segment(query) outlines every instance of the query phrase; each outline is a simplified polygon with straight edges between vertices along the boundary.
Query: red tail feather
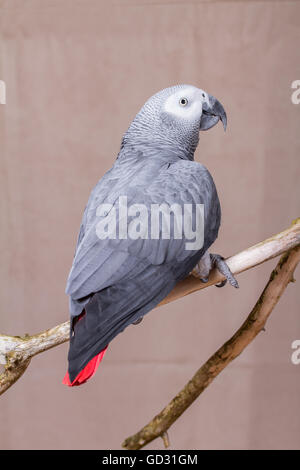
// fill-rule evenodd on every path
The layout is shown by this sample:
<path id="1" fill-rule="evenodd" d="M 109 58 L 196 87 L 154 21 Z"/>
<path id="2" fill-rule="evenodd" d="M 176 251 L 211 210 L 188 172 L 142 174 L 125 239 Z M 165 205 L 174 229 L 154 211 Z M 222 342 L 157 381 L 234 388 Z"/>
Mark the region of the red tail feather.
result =
<path id="1" fill-rule="evenodd" d="M 64 384 L 71 387 L 74 386 L 78 386 L 84 383 L 92 377 L 95 373 L 100 363 L 104 356 L 107 349 L 108 345 L 91 359 L 85 367 L 81 370 L 72 383 L 71 382 L 69 377 L 69 373 L 67 372 L 62 382 Z M 81 314 L 73 320 L 73 328 L 75 328 L 76 323 L 83 318 L 85 314 L 85 310 L 83 310 Z"/>
<path id="2" fill-rule="evenodd" d="M 67 372 L 62 382 L 62 383 L 71 387 L 74 386 L 78 386 L 84 383 L 92 377 L 95 373 L 100 363 L 104 356 L 108 346 L 106 346 L 102 351 L 91 359 L 88 363 L 79 373 L 72 383 L 70 382 L 69 373 Z"/>

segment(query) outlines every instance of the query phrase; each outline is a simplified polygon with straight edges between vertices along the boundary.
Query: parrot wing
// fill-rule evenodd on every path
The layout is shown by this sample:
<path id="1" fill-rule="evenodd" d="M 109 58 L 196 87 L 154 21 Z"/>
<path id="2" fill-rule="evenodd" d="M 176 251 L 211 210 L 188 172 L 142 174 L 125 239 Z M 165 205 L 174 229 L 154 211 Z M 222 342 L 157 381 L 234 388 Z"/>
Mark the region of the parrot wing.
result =
<path id="1" fill-rule="evenodd" d="M 67 284 L 66 293 L 74 299 L 80 299 L 119 282 L 131 274 L 136 275 L 138 266 L 167 264 L 191 258 L 195 254 L 195 250 L 186 250 L 185 246 L 188 241 L 183 232 L 180 239 L 163 239 L 161 235 L 161 226 L 159 239 L 146 238 L 132 239 L 129 236 L 125 239 L 113 238 L 99 239 L 97 232 L 97 225 L 101 219 L 97 214 L 97 208 L 102 204 L 111 204 L 111 209 L 105 214 L 106 219 L 116 207 L 119 196 L 126 196 L 128 205 L 141 204 L 147 208 L 149 214 L 152 205 L 166 203 L 170 206 L 176 204 L 183 208 L 184 204 L 204 204 L 205 211 L 204 238 L 205 251 L 216 239 L 220 222 L 220 207 L 215 187 L 212 179 L 206 168 L 195 162 L 180 160 L 179 162 L 165 164 L 157 174 L 157 166 L 153 165 L 150 172 L 147 164 L 147 180 L 144 179 L 143 160 L 131 170 L 132 165 L 111 170 L 102 178 L 94 189 L 85 210 L 78 240 L 76 252 Z M 116 234 L 119 229 L 117 216 Z"/>

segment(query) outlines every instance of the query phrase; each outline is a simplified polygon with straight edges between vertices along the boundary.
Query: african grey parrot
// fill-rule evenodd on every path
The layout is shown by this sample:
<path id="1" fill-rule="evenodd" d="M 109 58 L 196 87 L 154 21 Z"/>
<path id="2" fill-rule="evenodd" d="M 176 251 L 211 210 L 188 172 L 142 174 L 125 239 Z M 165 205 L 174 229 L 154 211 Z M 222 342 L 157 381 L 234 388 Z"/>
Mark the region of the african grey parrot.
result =
<path id="1" fill-rule="evenodd" d="M 147 101 L 136 116 L 123 137 L 119 154 L 113 166 L 100 180 L 92 191 L 83 215 L 74 259 L 67 283 L 66 292 L 69 296 L 71 321 L 68 371 L 62 383 L 72 386 L 86 382 L 94 373 L 112 339 L 129 325 L 138 323 L 142 317 L 163 300 L 180 280 L 184 279 L 197 265 L 196 272 L 205 283 L 214 264 L 234 286 L 239 287 L 221 255 L 208 255 L 208 249 L 217 238 L 221 215 L 219 200 L 212 177 L 204 166 L 194 161 L 194 155 L 199 139 L 199 131 L 210 129 L 221 120 L 225 130 L 227 121 L 223 106 L 214 97 L 191 85 L 177 85 L 158 92 Z M 107 221 L 121 196 L 126 198 L 127 204 L 142 204 L 149 209 L 156 204 L 176 204 L 182 207 L 186 204 L 193 207 L 199 204 L 204 205 L 204 232 L 203 245 L 194 249 L 187 249 L 185 232 L 181 237 L 163 237 L 161 229 L 157 238 L 140 236 L 135 238 L 100 236 L 96 229 L 100 221 Z M 98 210 L 101 205 L 108 210 Z"/>

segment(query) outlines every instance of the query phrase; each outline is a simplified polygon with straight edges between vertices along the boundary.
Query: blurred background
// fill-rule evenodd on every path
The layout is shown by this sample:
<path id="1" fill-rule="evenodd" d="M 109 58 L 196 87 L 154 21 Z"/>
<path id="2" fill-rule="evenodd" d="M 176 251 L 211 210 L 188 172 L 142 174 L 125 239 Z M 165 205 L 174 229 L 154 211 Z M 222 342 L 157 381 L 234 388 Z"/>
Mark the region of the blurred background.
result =
<path id="1" fill-rule="evenodd" d="M 14 335 L 33 334 L 68 320 L 68 299 L 64 292 L 83 211 L 92 187 L 112 165 L 118 152 L 122 135 L 146 99 L 161 89 L 179 83 L 191 83 L 216 96 L 226 108 L 229 129 L 224 133 L 221 125 L 202 135 L 195 158 L 209 168 L 218 189 L 223 217 L 221 229 L 213 250 L 227 257 L 284 229 L 299 215 L 300 189 L 300 106 L 292 103 L 292 82 L 300 78 L 300 4 L 296 1 L 201 1 L 117 0 L 113 2 L 93 0 L 0 0 L 0 79 L 6 82 L 6 105 L 0 105 L 1 251 L 0 275 L 1 303 L 0 332 Z M 61 384 L 67 365 L 68 343 L 35 357 L 24 376 L 0 398 L 0 448 L 8 449 L 118 449 L 125 437 L 137 431 L 166 405 L 207 358 L 235 332 L 253 307 L 276 263 L 272 260 L 238 277 L 240 289 L 211 287 L 152 311 L 140 325 L 130 327 L 113 341 L 95 377 L 84 386 L 70 389 Z M 296 449 L 300 443 L 300 367 L 291 362 L 291 343 L 300 337 L 299 292 L 300 268 L 295 273 L 298 283 L 289 285 L 262 333 L 209 387 L 169 431 L 171 449 Z M 147 448 L 163 449 L 163 441 L 157 440 Z"/>

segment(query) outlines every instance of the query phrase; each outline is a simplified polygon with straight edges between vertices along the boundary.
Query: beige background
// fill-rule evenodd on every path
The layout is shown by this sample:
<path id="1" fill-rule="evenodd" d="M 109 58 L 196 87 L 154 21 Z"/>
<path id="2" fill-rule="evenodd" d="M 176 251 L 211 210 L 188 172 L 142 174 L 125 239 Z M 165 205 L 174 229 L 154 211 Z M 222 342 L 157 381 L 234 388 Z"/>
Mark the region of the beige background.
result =
<path id="1" fill-rule="evenodd" d="M 291 103 L 291 82 L 300 78 L 300 3 L 295 1 L 161 1 L 121 0 L 113 2 L 86 0 L 0 0 L 0 78 L 7 84 L 7 105 L 0 105 L 1 195 L 0 332 L 12 334 L 34 333 L 68 319 L 68 302 L 64 290 L 83 210 L 92 187 L 112 164 L 118 151 L 122 135 L 145 100 L 161 88 L 182 82 L 194 84 L 215 95 L 224 105 L 230 119 L 226 135 L 219 126 L 202 135 L 196 158 L 209 168 L 217 185 L 223 212 L 222 229 L 213 251 L 228 256 L 287 227 L 299 213 L 300 106 Z M 59 448 L 116 449 L 126 436 L 136 431 L 167 403 L 197 369 L 242 323 L 261 291 L 275 262 L 271 261 L 239 277 L 240 289 L 208 289 L 151 312 L 139 326 L 129 328 L 114 340 L 95 378 L 83 387 L 70 389 L 60 384 L 66 369 L 67 344 L 36 357 L 24 376 L 0 400 L 0 448 L 5 449 Z M 245 353 L 226 369 L 172 428 L 170 434 L 172 449 L 300 448 L 300 367 L 291 363 L 291 341 L 300 338 L 299 294 L 300 270 L 297 283 L 289 286 L 262 334 L 248 348 Z M 162 449 L 162 443 L 159 439 L 148 447 Z"/>

